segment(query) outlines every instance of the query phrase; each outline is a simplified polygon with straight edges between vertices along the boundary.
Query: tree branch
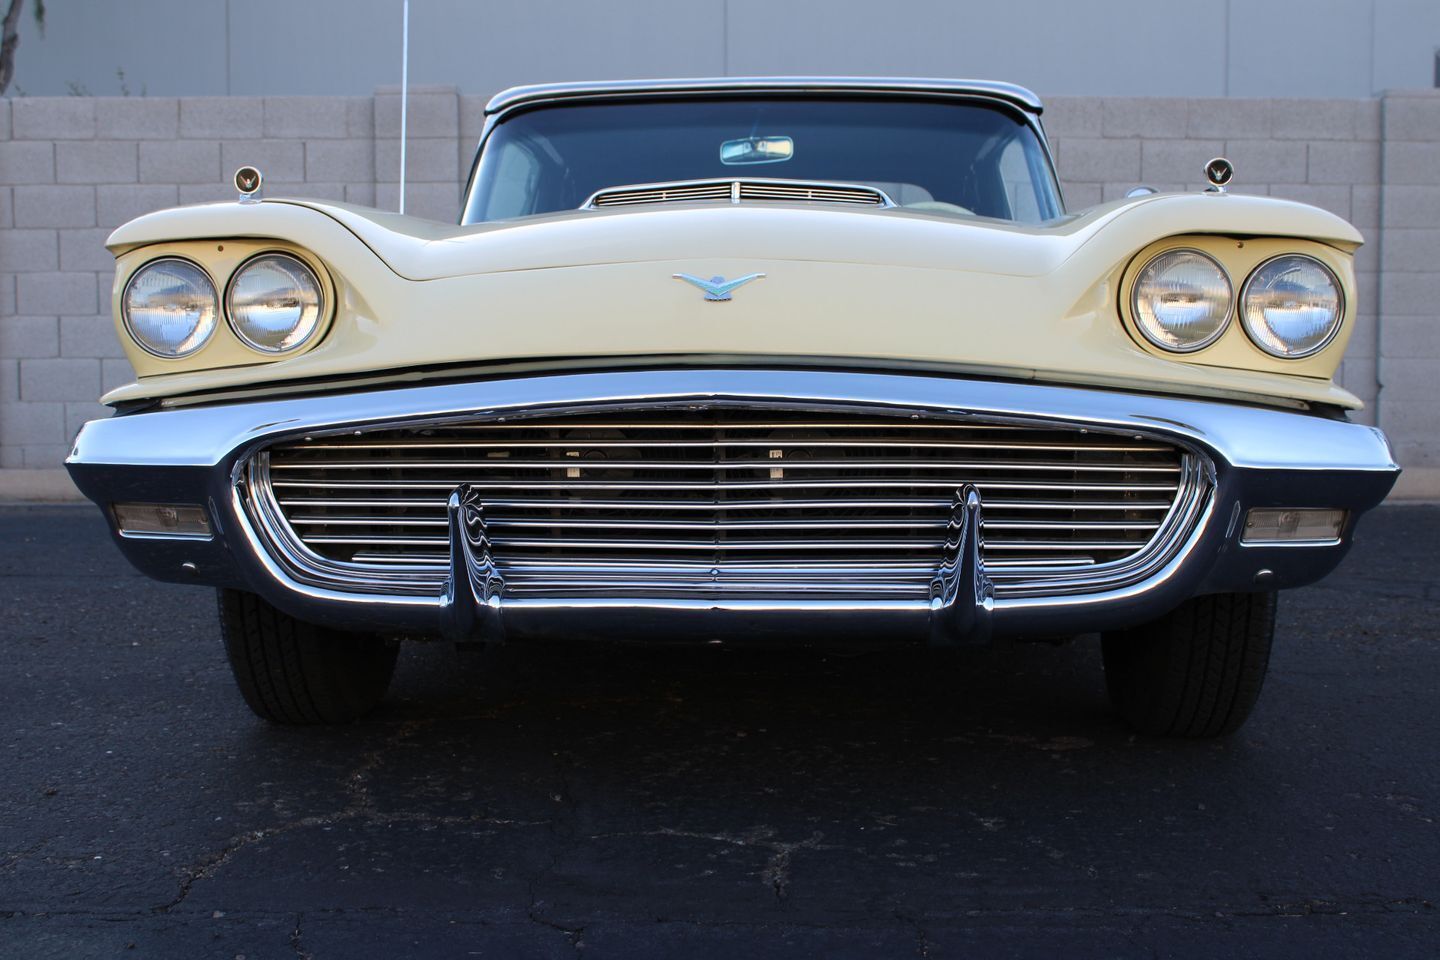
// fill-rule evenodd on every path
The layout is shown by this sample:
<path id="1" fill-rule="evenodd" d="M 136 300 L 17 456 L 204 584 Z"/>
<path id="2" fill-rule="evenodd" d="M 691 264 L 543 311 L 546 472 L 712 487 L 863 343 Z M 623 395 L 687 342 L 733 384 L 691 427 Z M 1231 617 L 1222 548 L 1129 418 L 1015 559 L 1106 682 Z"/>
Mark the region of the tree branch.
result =
<path id="1" fill-rule="evenodd" d="M 14 72 L 15 53 L 19 43 L 18 19 L 25 0 L 10 0 L 9 6 L 0 27 L 0 95 L 4 94 L 10 85 Z"/>

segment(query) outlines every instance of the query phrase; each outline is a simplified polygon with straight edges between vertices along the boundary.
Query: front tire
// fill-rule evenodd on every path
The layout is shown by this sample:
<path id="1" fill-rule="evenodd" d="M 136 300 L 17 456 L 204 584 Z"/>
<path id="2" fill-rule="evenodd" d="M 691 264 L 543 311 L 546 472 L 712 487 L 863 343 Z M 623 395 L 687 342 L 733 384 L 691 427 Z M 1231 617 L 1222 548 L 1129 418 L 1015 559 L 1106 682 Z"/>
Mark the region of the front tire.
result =
<path id="1" fill-rule="evenodd" d="M 394 671 L 399 644 L 373 635 L 344 633 L 298 620 L 282 612 L 254 594 L 222 588 L 219 592 L 219 611 L 222 635 L 230 665 L 243 698 L 256 715 L 271 722 L 292 725 L 338 724 L 356 720 L 372 710 L 383 698 Z"/>
<path id="2" fill-rule="evenodd" d="M 1194 598 L 1164 617 L 1135 628 L 1103 634 L 1102 645 L 1107 688 L 1112 703 L 1131 726 L 1146 735 L 1195 738 L 1225 736 L 1237 730 L 1247 719 L 1258 698 L 1268 666 L 1275 621 L 1276 593 L 1217 594 Z"/>

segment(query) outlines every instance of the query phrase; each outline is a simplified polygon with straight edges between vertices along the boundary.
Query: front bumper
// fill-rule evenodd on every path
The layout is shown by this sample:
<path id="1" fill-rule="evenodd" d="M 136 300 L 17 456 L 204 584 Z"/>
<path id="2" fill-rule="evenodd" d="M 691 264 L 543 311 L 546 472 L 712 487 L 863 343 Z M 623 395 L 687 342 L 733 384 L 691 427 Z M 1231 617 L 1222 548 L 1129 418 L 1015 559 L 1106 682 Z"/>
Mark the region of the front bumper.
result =
<path id="1" fill-rule="evenodd" d="M 213 533 L 208 539 L 115 535 L 122 552 L 141 571 L 157 579 L 247 589 L 298 618 L 346 629 L 489 639 L 541 635 L 652 640 L 812 639 L 818 641 L 923 639 L 940 644 L 1096 631 L 1145 622 L 1200 594 L 1300 586 L 1326 576 L 1345 556 L 1357 518 L 1385 498 L 1400 471 L 1380 430 L 1307 414 L 1205 401 L 1063 387 L 904 375 L 780 370 L 712 369 L 542 376 L 167 409 L 90 422 L 83 428 L 66 463 L 78 487 L 106 511 L 117 501 L 206 504 Z M 451 573 L 445 589 L 423 596 L 339 591 L 298 579 L 260 532 L 240 493 L 246 462 L 260 448 L 313 431 L 373 427 L 462 416 L 485 419 L 532 412 L 659 404 L 762 404 L 1056 424 L 1133 432 L 1183 446 L 1205 465 L 1207 486 L 1192 527 L 1141 581 L 1067 596 L 995 596 L 977 549 L 982 503 L 960 490 L 950 539 L 929 600 L 873 600 L 626 597 L 506 598 L 495 587 L 483 541 L 466 537 L 466 490 L 458 489 L 451 499 Z M 1242 546 L 1243 517 L 1254 507 L 1345 509 L 1349 516 L 1337 542 L 1300 546 Z"/>

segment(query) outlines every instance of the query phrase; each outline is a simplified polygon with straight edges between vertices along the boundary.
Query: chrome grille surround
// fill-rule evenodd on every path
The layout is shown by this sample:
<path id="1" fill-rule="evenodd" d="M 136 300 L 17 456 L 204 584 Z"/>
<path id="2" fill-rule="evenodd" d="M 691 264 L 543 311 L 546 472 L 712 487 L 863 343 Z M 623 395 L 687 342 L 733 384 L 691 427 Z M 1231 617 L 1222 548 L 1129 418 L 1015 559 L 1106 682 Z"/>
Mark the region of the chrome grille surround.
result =
<path id="1" fill-rule="evenodd" d="M 506 597 L 687 597 L 924 599 L 940 564 L 954 495 L 965 482 L 976 483 L 984 500 L 984 560 L 997 597 L 1059 597 L 1119 589 L 1141 582 L 1174 558 L 1210 499 L 1212 470 L 1199 452 L 1154 434 L 1018 419 L 717 402 L 590 407 L 489 419 L 472 416 L 310 434 L 269 445 L 248 458 L 241 473 L 242 499 L 268 551 L 300 581 L 342 592 L 426 596 L 443 590 L 449 568 L 445 499 L 461 483 L 479 488 Z"/>
<path id="2" fill-rule="evenodd" d="M 880 189 L 859 183 L 829 182 L 757 178 L 719 179 L 683 181 L 615 186 L 598 191 L 581 204 L 581 209 L 596 209 L 619 206 L 706 201 L 726 201 L 736 204 L 749 201 L 812 202 L 832 203 L 853 206 L 894 207 L 893 201 Z"/>

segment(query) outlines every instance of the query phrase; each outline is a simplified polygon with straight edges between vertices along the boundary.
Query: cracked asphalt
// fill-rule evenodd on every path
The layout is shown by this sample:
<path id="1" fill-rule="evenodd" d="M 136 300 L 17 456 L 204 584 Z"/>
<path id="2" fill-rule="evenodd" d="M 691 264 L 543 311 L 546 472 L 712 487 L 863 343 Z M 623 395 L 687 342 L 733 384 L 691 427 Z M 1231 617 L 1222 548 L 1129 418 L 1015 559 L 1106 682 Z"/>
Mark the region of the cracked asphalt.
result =
<path id="1" fill-rule="evenodd" d="M 1228 742 L 1167 742 L 1134 737 L 1107 710 L 1096 640 L 941 657 L 914 651 L 850 658 L 795 652 L 536 647 L 470 653 L 439 644 L 407 646 L 388 703 L 367 722 L 330 729 L 275 729 L 251 717 L 235 691 L 220 648 L 211 591 L 148 582 L 122 562 L 94 508 L 0 508 L 0 772 L 0 956 L 237 958 L 478 957 L 1065 957 L 1432 956 L 1440 951 L 1435 902 L 1440 894 L 1440 507 L 1398 506 L 1372 514 L 1345 566 L 1322 585 L 1284 595 L 1268 687 L 1250 724 Z"/>

